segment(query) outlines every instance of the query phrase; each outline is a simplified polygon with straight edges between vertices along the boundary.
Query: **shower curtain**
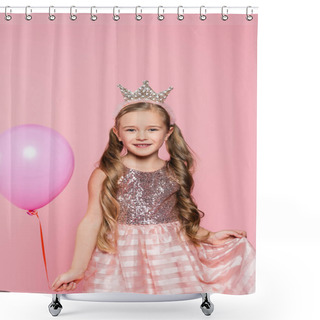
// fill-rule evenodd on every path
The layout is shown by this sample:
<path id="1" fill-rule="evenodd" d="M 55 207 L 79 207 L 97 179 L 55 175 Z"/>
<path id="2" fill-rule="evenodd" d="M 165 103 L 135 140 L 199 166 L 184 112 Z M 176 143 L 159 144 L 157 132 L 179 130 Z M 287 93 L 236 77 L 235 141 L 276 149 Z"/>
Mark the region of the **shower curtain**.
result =
<path id="1" fill-rule="evenodd" d="M 157 18 L 157 14 L 146 14 L 138 21 L 133 14 L 122 13 L 119 20 L 114 20 L 112 13 L 97 15 L 97 20 L 91 21 L 89 13 L 78 13 L 74 21 L 68 13 L 60 13 L 51 21 L 46 13 L 33 14 L 31 20 L 25 19 L 25 15 L 12 13 L 10 22 L 0 18 L 0 58 L 2 62 L 0 73 L 0 254 L 1 260 L 0 291 L 52 293 L 51 286 L 56 277 L 69 269 L 72 262 L 78 227 L 88 208 L 88 181 L 109 141 L 109 132 L 114 124 L 114 110 L 124 99 L 118 84 L 134 92 L 147 80 L 154 91 L 158 93 L 173 87 L 166 100 L 175 114 L 175 120 L 185 140 L 196 156 L 192 195 L 197 206 L 205 214 L 200 224 L 203 228 L 215 232 L 221 230 L 244 230 L 247 234 L 247 246 L 251 248 L 250 277 L 238 268 L 233 269 L 241 260 L 241 256 L 223 266 L 232 272 L 238 272 L 242 282 L 251 281 L 250 293 L 240 289 L 234 294 L 252 293 L 254 285 L 256 234 L 256 119 L 257 69 L 257 13 L 250 22 L 244 14 L 229 14 L 226 20 L 218 13 L 208 14 L 204 20 L 199 19 L 199 14 L 185 14 L 181 21 L 176 14 L 166 14 L 162 21 Z M 164 142 L 159 151 L 159 159 L 170 160 L 169 152 Z M 72 293 L 84 293 L 83 280 Z M 201 292 L 201 288 L 190 288 L 186 293 Z M 217 290 L 210 292 L 228 293 L 232 291 Z M 118 287 L 116 283 L 109 291 L 117 291 Z M 217 245 L 219 251 L 226 247 Z M 178 293 L 174 290 L 166 292 Z"/>

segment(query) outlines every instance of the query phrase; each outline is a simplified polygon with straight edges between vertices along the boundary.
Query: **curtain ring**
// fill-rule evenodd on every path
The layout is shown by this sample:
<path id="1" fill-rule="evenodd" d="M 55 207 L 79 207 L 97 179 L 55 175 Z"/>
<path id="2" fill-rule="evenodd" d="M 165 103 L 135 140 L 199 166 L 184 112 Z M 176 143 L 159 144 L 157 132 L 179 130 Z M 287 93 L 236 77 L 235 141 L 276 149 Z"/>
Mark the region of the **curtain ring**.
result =
<path id="1" fill-rule="evenodd" d="M 118 6 L 114 6 L 116 7 L 113 7 L 113 20 L 117 21 L 121 18 L 120 17 L 119 15 L 115 15 L 115 8 L 118 8 Z M 118 13 L 120 13 L 120 9 L 118 9 Z"/>
<path id="2" fill-rule="evenodd" d="M 184 11 L 183 6 L 179 6 L 177 12 L 178 12 L 178 16 L 177 19 L 179 20 L 183 20 L 184 18 L 184 14 L 183 16 Z M 182 8 L 182 14 L 179 13 L 179 9 Z"/>
<path id="3" fill-rule="evenodd" d="M 56 16 L 55 18 L 55 15 L 51 14 L 51 8 L 54 8 L 54 6 L 50 6 L 49 9 L 49 20 L 51 21 L 55 20 Z M 55 8 L 54 11 L 55 13 Z"/>
<path id="4" fill-rule="evenodd" d="M 249 22 L 250 21 L 253 19 L 253 16 L 248 14 L 248 9 L 253 7 L 249 6 L 246 8 L 246 18 Z M 253 9 L 251 9 L 251 14 L 253 14 Z"/>
<path id="5" fill-rule="evenodd" d="M 137 12 L 137 8 L 140 7 L 141 12 L 142 14 L 142 11 L 141 6 L 137 6 L 136 5 L 135 10 L 136 20 L 140 21 L 142 19 L 142 15 L 138 15 Z"/>
<path id="6" fill-rule="evenodd" d="M 227 8 L 227 6 L 222 6 L 221 14 L 222 16 L 222 20 L 225 21 L 228 19 L 228 14 L 227 16 L 228 12 L 228 9 L 226 9 L 226 14 L 224 14 L 224 8 Z"/>
<path id="7" fill-rule="evenodd" d="M 160 7 L 164 8 L 162 7 L 164 6 L 158 6 L 158 20 L 162 21 L 165 17 L 162 13 L 162 15 L 159 14 L 159 11 Z M 163 8 L 163 13 L 164 13 L 164 9 Z"/>
<path id="8" fill-rule="evenodd" d="M 97 19 L 97 15 L 94 15 L 93 12 L 93 8 L 97 8 L 94 6 L 92 6 L 91 9 L 90 13 L 91 15 L 91 19 L 92 21 L 96 21 Z M 97 9 L 96 12 L 97 14 Z"/>
<path id="9" fill-rule="evenodd" d="M 201 6 L 200 9 L 200 20 L 204 21 L 207 17 L 206 16 L 207 8 L 206 10 L 205 6 Z M 205 15 L 204 13 L 203 15 L 202 12 L 202 8 L 205 8 Z"/>
<path id="10" fill-rule="evenodd" d="M 12 16 L 7 13 L 7 8 L 10 8 L 10 6 L 5 6 L 5 18 L 8 22 L 9 21 L 12 19 Z M 11 9 L 10 11 L 12 12 Z"/>
<path id="11" fill-rule="evenodd" d="M 77 19 L 77 16 L 73 14 L 72 13 L 72 8 L 75 8 L 75 6 L 71 6 L 70 9 L 70 19 L 73 21 Z M 76 12 L 77 12 L 76 8 L 75 11 Z"/>
<path id="12" fill-rule="evenodd" d="M 30 6 L 26 6 L 25 9 L 25 18 L 28 22 L 29 21 L 32 19 L 32 16 L 27 13 L 27 8 L 30 8 Z M 32 12 L 31 8 L 30 11 L 31 12 Z"/>

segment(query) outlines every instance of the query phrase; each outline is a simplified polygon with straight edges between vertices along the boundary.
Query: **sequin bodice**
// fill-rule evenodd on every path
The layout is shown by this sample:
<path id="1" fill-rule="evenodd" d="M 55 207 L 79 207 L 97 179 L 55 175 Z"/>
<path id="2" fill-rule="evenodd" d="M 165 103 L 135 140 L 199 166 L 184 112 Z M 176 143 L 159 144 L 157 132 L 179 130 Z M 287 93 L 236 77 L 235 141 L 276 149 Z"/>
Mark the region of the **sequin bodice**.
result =
<path id="1" fill-rule="evenodd" d="M 120 205 L 120 213 L 118 219 L 118 223 L 127 224 L 153 224 L 166 223 L 178 220 L 177 215 L 177 211 L 175 207 L 176 201 L 176 191 L 178 191 L 180 187 L 175 177 L 168 168 L 167 161 L 165 166 L 158 170 L 150 172 L 146 172 L 124 167 L 124 173 L 118 181 L 119 187 L 117 194 L 117 199 Z"/>

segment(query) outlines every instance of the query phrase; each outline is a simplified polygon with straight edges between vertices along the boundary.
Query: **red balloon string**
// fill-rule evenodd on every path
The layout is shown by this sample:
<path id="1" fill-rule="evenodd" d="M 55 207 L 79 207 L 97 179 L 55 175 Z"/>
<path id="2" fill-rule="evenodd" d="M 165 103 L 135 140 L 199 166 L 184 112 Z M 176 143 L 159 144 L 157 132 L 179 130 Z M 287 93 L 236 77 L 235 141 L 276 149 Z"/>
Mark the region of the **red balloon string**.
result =
<path id="1" fill-rule="evenodd" d="M 40 219 L 36 210 L 28 210 L 26 213 L 30 215 L 36 215 L 39 221 L 40 233 L 41 234 L 42 250 L 44 262 L 46 273 L 47 279 L 49 290 L 53 291 L 52 290 L 51 287 L 50 287 L 48 274 L 47 267 L 45 252 L 43 237 L 42 229 Z"/>

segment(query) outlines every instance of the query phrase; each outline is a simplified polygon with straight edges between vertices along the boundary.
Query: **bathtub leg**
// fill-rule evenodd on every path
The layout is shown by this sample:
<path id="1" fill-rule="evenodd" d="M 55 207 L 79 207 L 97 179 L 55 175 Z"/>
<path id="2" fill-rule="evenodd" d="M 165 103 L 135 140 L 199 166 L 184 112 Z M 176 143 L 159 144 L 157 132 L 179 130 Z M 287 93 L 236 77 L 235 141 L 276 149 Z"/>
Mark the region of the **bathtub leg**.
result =
<path id="1" fill-rule="evenodd" d="M 210 294 L 208 293 L 201 293 L 202 299 L 202 303 L 200 307 L 203 313 L 208 316 L 212 313 L 214 309 L 214 305 L 213 304 L 210 300 Z"/>
<path id="2" fill-rule="evenodd" d="M 52 301 L 49 305 L 48 307 L 49 311 L 50 312 L 52 316 L 58 316 L 63 308 L 60 302 L 60 300 L 61 294 L 52 294 Z"/>

